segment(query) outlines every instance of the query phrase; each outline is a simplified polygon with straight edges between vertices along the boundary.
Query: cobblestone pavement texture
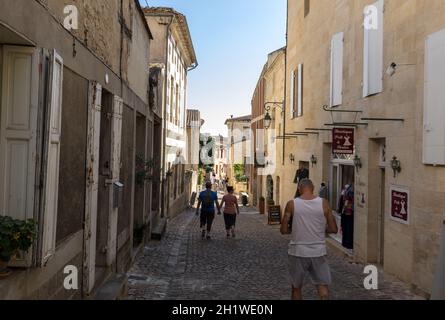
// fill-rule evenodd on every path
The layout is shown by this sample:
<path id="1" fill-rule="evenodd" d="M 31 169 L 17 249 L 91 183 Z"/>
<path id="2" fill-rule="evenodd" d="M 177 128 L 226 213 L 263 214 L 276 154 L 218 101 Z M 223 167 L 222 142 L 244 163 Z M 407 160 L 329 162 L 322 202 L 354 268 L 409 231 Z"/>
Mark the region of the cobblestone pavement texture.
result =
<path id="1" fill-rule="evenodd" d="M 218 215 L 214 223 L 211 240 L 202 240 L 200 235 L 199 220 L 194 211 L 190 210 L 169 221 L 166 233 L 162 240 L 148 243 L 136 260 L 135 264 L 129 272 L 129 288 L 128 299 L 141 300 L 179 299 L 184 300 L 283 300 L 290 298 L 290 283 L 287 264 L 287 245 L 290 237 L 279 234 L 279 226 L 268 226 L 267 217 L 249 208 L 241 208 L 241 213 L 237 221 L 237 237 L 233 239 L 226 239 L 225 235 L 223 217 Z M 366 275 L 363 274 L 364 266 L 356 263 L 352 263 L 344 256 L 330 250 L 328 255 L 332 274 L 331 299 L 353 300 L 382 299 L 422 299 L 411 293 L 407 285 L 386 274 L 379 273 L 379 289 L 371 291 L 364 289 L 363 282 Z M 303 293 L 305 299 L 317 299 L 315 289 L 307 278 Z"/>

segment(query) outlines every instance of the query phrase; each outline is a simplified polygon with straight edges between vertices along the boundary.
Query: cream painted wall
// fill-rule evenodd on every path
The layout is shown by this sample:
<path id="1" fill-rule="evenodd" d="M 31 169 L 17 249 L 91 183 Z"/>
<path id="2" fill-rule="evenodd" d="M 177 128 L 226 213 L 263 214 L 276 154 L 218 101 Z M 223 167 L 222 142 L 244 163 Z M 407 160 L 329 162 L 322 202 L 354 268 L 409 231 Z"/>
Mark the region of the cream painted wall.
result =
<path id="1" fill-rule="evenodd" d="M 287 113 L 287 132 L 302 131 L 309 127 L 322 128 L 324 124 L 332 121 L 330 113 L 322 111 L 322 106 L 329 103 L 330 79 L 330 41 L 333 34 L 343 31 L 344 37 L 343 102 L 341 109 L 363 110 L 363 117 L 403 118 L 406 122 L 372 122 L 366 127 L 359 127 L 356 131 L 356 153 L 362 160 L 363 166 L 356 175 L 355 191 L 357 196 L 356 203 L 360 201 L 358 194 L 364 194 L 366 203 L 356 207 L 355 218 L 355 256 L 357 260 L 375 262 L 376 222 L 377 209 L 374 202 L 370 204 L 370 200 L 376 201 L 376 191 L 379 187 L 373 177 L 376 172 L 374 138 L 386 138 L 387 157 L 397 156 L 402 164 L 402 172 L 395 178 L 387 165 L 385 187 L 386 191 L 385 216 L 384 269 L 423 291 L 430 293 L 437 258 L 439 234 L 445 215 L 442 209 L 445 205 L 445 168 L 422 165 L 424 47 L 426 36 L 445 27 L 445 2 L 440 0 L 420 1 L 386 0 L 385 4 L 384 21 L 384 69 L 392 62 L 414 64 L 414 66 L 401 66 L 392 78 L 384 73 L 382 93 L 362 99 L 363 59 L 363 8 L 374 1 L 358 0 L 311 1 L 310 15 L 304 17 L 304 0 L 289 1 L 288 54 L 288 76 L 300 63 L 304 64 L 303 108 L 305 113 L 302 118 L 291 119 Z M 310 136 L 286 141 L 286 155 L 292 152 L 296 155 L 296 161 L 308 161 L 312 153 L 318 157 L 318 163 L 311 171 L 311 177 L 316 185 L 329 180 L 327 160 L 330 156 L 323 144 L 331 142 L 330 132 L 320 132 L 319 136 Z M 408 187 L 411 195 L 411 221 L 408 226 L 389 219 L 389 186 L 392 184 Z M 295 191 L 292 181 L 296 166 L 288 163 L 284 168 L 282 198 L 289 199 Z M 353 121 L 350 114 L 336 114 L 334 121 Z M 290 86 L 288 78 L 287 95 L 287 105 L 289 105 Z"/>

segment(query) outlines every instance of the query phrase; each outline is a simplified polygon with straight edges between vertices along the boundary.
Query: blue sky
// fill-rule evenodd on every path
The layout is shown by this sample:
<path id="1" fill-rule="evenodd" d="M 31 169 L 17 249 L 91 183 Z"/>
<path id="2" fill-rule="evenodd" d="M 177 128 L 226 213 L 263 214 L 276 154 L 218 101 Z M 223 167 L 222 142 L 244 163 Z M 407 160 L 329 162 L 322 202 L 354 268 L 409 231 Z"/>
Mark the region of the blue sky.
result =
<path id="1" fill-rule="evenodd" d="M 200 110 L 205 123 L 202 132 L 227 135 L 227 129 L 223 124 L 230 115 L 239 116 L 251 113 L 251 100 L 256 83 L 266 60 L 267 54 L 285 45 L 286 9 L 286 0 L 147 0 L 149 6 L 163 6 L 172 7 L 186 15 L 191 32 L 199 64 L 198 68 L 189 73 L 188 108 Z M 141 4 L 145 7 L 146 1 L 140 0 Z"/>

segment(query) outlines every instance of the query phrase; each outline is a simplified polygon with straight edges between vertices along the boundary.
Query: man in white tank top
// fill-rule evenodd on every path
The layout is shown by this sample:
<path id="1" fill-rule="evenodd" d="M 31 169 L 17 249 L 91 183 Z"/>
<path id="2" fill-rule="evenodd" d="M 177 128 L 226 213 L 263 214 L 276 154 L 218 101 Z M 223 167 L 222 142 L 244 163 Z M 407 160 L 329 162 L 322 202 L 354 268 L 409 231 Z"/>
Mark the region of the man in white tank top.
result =
<path id="1" fill-rule="evenodd" d="M 302 300 L 302 289 L 305 276 L 309 274 L 313 284 L 317 287 L 318 293 L 321 299 L 327 299 L 329 294 L 328 287 L 331 283 L 331 277 L 329 265 L 327 260 L 326 241 L 326 233 L 337 233 L 338 229 L 328 201 L 319 197 L 314 196 L 314 185 L 310 179 L 304 179 L 299 182 L 299 192 L 301 196 L 287 203 L 281 227 L 281 234 L 292 234 L 288 252 L 289 256 L 289 268 L 292 281 L 292 300 Z"/>

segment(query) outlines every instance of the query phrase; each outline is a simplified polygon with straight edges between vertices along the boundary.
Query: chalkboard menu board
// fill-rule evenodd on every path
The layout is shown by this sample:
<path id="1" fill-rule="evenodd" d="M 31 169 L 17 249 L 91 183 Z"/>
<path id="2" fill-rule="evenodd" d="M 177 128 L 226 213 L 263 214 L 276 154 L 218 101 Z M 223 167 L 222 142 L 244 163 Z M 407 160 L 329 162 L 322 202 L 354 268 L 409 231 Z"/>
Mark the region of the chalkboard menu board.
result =
<path id="1" fill-rule="evenodd" d="M 271 224 L 281 224 L 281 207 L 279 206 L 269 206 L 268 209 L 268 223 Z"/>

